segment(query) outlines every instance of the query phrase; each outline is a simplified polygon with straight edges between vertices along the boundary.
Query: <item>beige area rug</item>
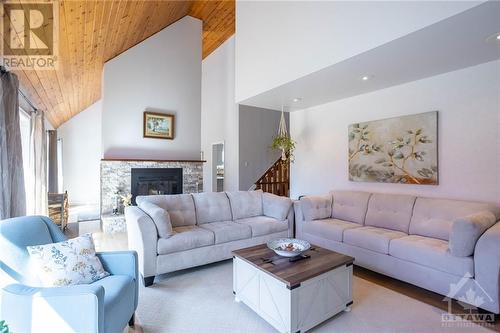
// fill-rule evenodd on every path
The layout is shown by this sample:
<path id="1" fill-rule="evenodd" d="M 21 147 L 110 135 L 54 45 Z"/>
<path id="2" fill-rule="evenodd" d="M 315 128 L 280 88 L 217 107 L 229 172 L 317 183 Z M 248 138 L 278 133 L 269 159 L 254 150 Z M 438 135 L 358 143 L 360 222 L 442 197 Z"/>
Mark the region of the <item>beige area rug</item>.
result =
<path id="1" fill-rule="evenodd" d="M 137 315 L 145 333 L 196 333 L 200 332 L 217 333 L 233 333 L 238 332 L 255 333 L 278 332 L 244 304 L 234 302 L 232 291 L 232 261 L 227 261 L 162 276 L 156 279 L 156 284 L 148 288 L 141 287 L 139 304 Z M 468 327 L 459 326 L 443 327 L 441 320 L 442 310 L 403 295 L 391 290 L 358 277 L 354 277 L 353 289 L 354 293 L 354 302 L 351 313 L 343 312 L 313 329 L 309 332 L 324 333 L 329 332 L 413 332 L 417 333 L 440 332 L 491 332 L 490 330 L 472 324 Z"/>

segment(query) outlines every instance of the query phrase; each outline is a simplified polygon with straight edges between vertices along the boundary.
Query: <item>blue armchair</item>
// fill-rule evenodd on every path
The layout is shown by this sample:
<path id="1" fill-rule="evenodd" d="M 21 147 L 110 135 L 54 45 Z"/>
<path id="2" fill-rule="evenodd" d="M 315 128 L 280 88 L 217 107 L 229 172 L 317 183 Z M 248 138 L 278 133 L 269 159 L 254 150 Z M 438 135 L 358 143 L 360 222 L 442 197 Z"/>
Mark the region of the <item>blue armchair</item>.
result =
<path id="1" fill-rule="evenodd" d="M 134 315 L 138 302 L 138 265 L 136 252 L 130 251 L 97 253 L 104 267 L 111 275 L 91 284 L 64 287 L 46 288 L 33 287 L 38 283 L 35 275 L 29 271 L 29 256 L 25 246 L 65 241 L 66 237 L 49 218 L 40 216 L 29 216 L 0 221 L 0 283 L 0 318 L 5 320 L 12 332 L 80 332 L 121 333 L 127 324 L 133 325 Z"/>

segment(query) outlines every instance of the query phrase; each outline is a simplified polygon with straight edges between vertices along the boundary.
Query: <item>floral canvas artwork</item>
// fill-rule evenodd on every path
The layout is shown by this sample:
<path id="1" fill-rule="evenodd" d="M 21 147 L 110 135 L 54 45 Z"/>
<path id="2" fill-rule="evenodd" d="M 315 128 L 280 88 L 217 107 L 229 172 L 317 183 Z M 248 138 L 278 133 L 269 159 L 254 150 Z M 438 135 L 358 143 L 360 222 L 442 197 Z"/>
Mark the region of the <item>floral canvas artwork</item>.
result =
<path id="1" fill-rule="evenodd" d="M 405 184 L 438 185 L 437 111 L 379 120 L 353 124 L 349 125 L 349 177 L 350 181 L 367 182 L 400 183 Z"/>

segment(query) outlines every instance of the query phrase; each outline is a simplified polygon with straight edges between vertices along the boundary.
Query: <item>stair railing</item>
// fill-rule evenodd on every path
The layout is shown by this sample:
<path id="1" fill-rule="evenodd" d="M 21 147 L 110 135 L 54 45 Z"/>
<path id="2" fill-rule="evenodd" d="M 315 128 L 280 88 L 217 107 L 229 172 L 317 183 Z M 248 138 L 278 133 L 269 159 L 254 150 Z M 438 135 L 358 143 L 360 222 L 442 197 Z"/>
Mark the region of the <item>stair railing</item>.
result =
<path id="1" fill-rule="evenodd" d="M 289 160 L 283 161 L 280 157 L 255 183 L 255 189 L 260 189 L 265 192 L 271 193 L 276 195 L 289 197 L 290 179 L 290 164 Z"/>

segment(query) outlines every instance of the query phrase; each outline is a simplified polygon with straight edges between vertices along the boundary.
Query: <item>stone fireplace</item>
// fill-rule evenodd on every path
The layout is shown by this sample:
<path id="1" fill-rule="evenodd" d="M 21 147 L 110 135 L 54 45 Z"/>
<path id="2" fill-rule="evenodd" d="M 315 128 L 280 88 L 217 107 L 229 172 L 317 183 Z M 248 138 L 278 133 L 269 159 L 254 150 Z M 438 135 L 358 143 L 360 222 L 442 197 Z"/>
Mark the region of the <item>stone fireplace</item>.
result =
<path id="1" fill-rule="evenodd" d="M 135 195 L 162 194 L 197 193 L 203 191 L 203 165 L 204 161 L 186 161 L 130 160 L 103 159 L 101 162 L 101 216 L 112 213 L 116 195 L 126 195 L 131 194 L 135 200 Z M 119 211 L 123 213 L 123 206 L 120 199 Z"/>

